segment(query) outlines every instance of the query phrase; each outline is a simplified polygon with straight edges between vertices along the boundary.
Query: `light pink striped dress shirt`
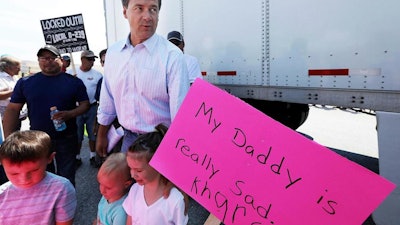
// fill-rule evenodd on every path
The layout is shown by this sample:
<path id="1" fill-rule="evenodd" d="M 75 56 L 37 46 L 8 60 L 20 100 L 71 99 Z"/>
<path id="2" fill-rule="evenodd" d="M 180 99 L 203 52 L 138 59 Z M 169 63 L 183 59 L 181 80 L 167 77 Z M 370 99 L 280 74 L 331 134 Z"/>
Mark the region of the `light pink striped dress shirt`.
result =
<path id="1" fill-rule="evenodd" d="M 137 133 L 141 133 L 153 131 L 155 126 L 160 123 L 170 125 L 187 93 L 189 88 L 189 81 L 187 67 L 182 52 L 174 45 L 161 36 L 155 34 L 144 42 L 135 46 L 131 45 L 129 39 L 122 41 L 116 43 L 107 50 L 105 66 L 100 98 L 100 103 L 98 111 L 98 120 L 101 125 L 110 125 L 117 115 L 120 123 L 124 128 Z"/>

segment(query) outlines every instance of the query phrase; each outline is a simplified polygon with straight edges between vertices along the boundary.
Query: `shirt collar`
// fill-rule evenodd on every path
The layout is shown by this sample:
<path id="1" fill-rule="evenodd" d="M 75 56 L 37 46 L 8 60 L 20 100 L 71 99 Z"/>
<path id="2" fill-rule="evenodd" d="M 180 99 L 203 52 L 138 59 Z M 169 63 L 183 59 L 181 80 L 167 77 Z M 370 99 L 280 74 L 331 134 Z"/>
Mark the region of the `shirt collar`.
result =
<path id="1" fill-rule="evenodd" d="M 152 36 L 143 42 L 135 46 L 136 47 L 142 46 L 147 49 L 147 51 L 151 54 L 156 50 L 156 46 L 158 41 L 158 36 L 155 32 Z M 125 43 L 123 43 L 120 47 L 121 52 L 122 50 L 126 49 L 131 46 L 134 47 L 131 43 L 130 38 L 130 34 L 129 34 L 126 39 Z"/>
<path id="2" fill-rule="evenodd" d="M 7 73 L 8 72 L 0 71 L 0 76 L 5 77 L 13 77 Z"/>

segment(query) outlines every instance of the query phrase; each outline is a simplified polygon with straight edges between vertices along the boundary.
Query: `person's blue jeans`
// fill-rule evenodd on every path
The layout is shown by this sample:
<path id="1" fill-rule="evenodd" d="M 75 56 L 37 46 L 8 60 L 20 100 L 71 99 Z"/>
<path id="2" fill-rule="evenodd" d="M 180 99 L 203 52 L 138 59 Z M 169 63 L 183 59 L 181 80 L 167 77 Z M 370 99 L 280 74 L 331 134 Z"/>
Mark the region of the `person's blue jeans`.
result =
<path id="1" fill-rule="evenodd" d="M 131 145 L 132 145 L 139 135 L 138 133 L 134 133 L 125 129 L 124 130 L 124 135 L 122 141 L 122 143 L 121 152 L 126 153 Z"/>
<path id="2" fill-rule="evenodd" d="M 77 127 L 78 139 L 79 142 L 82 142 L 84 138 L 84 129 L 86 123 L 86 129 L 88 136 L 89 140 L 93 141 L 97 140 L 94 134 L 94 128 L 96 120 L 97 112 L 97 104 L 92 104 L 87 112 L 77 117 L 76 120 Z"/>

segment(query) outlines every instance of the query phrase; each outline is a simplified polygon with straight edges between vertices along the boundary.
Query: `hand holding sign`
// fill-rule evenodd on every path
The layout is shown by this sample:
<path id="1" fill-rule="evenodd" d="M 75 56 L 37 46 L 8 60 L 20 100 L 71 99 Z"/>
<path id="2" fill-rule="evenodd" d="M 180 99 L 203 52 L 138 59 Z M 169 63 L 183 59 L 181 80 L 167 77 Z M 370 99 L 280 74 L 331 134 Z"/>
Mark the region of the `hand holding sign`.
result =
<path id="1" fill-rule="evenodd" d="M 238 99 L 198 78 L 193 85 L 157 152 L 150 163 L 155 168 L 221 220 L 225 224 L 300 224 L 316 225 L 341 224 L 361 224 L 394 188 L 394 185 L 381 177 L 280 124 Z"/>

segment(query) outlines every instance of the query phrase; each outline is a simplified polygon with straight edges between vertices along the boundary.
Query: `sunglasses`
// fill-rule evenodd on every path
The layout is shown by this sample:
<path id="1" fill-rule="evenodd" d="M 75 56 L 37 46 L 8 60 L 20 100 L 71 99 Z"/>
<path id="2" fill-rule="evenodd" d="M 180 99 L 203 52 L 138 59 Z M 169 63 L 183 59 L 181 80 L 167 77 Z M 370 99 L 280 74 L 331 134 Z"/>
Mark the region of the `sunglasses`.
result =
<path id="1" fill-rule="evenodd" d="M 40 56 L 39 58 L 38 56 L 39 61 L 43 61 L 41 62 L 47 61 L 51 61 L 52 62 L 58 59 L 60 57 L 44 57 Z"/>
<path id="2" fill-rule="evenodd" d="M 87 57 L 86 59 L 89 61 L 95 61 L 95 58 L 93 57 Z"/>

